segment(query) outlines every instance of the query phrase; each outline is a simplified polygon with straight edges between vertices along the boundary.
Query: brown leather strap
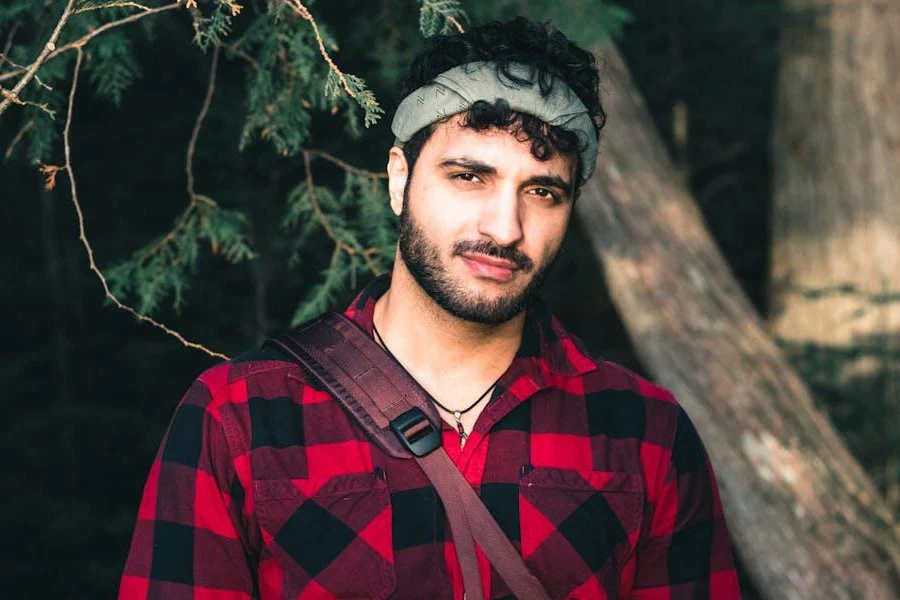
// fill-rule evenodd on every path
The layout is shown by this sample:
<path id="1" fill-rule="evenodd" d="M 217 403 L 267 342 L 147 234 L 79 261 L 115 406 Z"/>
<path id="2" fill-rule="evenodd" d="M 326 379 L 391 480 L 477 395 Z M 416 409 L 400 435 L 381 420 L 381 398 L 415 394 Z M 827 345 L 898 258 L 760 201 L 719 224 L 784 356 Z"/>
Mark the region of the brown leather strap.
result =
<path id="1" fill-rule="evenodd" d="M 478 543 L 495 569 L 516 597 L 522 600 L 549 600 L 549 596 L 535 576 L 531 574 L 521 557 L 476 493 L 440 445 L 441 421 L 428 393 L 387 353 L 351 320 L 337 313 L 328 313 L 319 318 L 269 342 L 287 352 L 320 381 L 385 452 L 397 458 L 414 458 L 432 483 L 445 507 L 462 572 L 467 600 L 482 599 L 483 595 L 474 542 Z"/>
<path id="2" fill-rule="evenodd" d="M 522 558 L 471 486 L 449 457 L 442 447 L 425 456 L 416 459 L 440 495 L 450 518 L 450 512 L 446 495 L 453 493 L 458 498 L 455 502 L 464 509 L 469 526 L 475 539 L 495 569 L 516 597 L 523 600 L 549 600 L 549 596 L 535 576 L 529 571 Z M 441 488 L 449 488 L 453 491 L 442 493 Z M 466 598 L 472 597 L 466 587 Z M 460 551 L 457 544 L 458 556 Z"/>

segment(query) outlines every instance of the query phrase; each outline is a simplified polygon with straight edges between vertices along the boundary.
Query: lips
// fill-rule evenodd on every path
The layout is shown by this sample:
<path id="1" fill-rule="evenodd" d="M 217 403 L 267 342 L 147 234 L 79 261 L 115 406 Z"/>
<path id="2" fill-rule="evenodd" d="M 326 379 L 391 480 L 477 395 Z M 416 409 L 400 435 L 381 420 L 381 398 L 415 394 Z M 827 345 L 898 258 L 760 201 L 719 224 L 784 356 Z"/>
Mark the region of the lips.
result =
<path id="1" fill-rule="evenodd" d="M 477 276 L 492 279 L 498 281 L 508 281 L 519 267 L 515 262 L 482 254 L 464 253 L 461 256 L 468 267 Z"/>

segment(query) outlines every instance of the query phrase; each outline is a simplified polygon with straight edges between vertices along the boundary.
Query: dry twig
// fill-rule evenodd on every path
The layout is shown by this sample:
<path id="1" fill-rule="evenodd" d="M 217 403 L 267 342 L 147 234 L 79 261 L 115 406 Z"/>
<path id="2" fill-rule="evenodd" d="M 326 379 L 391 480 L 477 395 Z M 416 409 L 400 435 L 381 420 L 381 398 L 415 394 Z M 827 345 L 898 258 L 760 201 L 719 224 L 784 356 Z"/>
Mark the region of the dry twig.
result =
<path id="1" fill-rule="evenodd" d="M 313 157 L 319 157 L 349 172 L 373 179 L 388 179 L 387 172 L 376 172 L 356 167 L 328 153 L 320 150 L 310 149 L 305 151 Z"/>
<path id="2" fill-rule="evenodd" d="M 208 113 L 211 103 L 214 91 L 220 50 L 219 46 L 214 46 L 212 56 L 209 78 L 205 97 L 192 132 L 188 147 L 186 159 L 187 190 L 192 204 L 197 202 L 198 199 L 215 204 L 212 200 L 204 196 L 202 198 L 195 192 L 195 181 L 193 171 L 193 160 L 200 131 L 203 123 Z"/>
<path id="3" fill-rule="evenodd" d="M 8 63 L 15 69 L 19 72 L 23 72 L 27 70 L 27 67 L 19 64 L 12 60 L 8 56 L 8 51 L 0 53 L 0 63 L 4 60 Z M 52 91 L 53 88 L 41 80 L 39 76 L 35 73 L 34 79 L 40 86 L 49 91 Z M 11 72 L 15 73 L 16 71 Z"/>
<path id="4" fill-rule="evenodd" d="M 195 193 L 195 180 L 193 170 L 193 160 L 200 131 L 210 107 L 215 86 L 216 75 L 218 67 L 219 47 L 214 46 L 210 74 L 204 100 L 194 126 L 187 150 L 185 170 L 187 178 L 187 190 L 189 198 L 189 203 L 173 228 L 146 252 L 142 254 L 138 260 L 139 264 L 143 264 L 150 258 L 159 252 L 167 244 L 174 240 L 178 233 L 187 223 L 190 216 L 201 202 L 216 207 L 215 201 L 207 196 Z"/>
<path id="5" fill-rule="evenodd" d="M 67 172 L 70 183 L 71 197 L 77 216 L 79 231 L 79 239 L 82 243 L 88 255 L 90 269 L 96 274 L 102 285 L 106 298 L 118 308 L 127 312 L 140 321 L 148 323 L 158 328 L 180 341 L 184 346 L 202 351 L 213 357 L 224 359 L 229 359 L 226 355 L 211 350 L 200 344 L 188 341 L 178 332 L 124 304 L 112 293 L 105 277 L 95 262 L 92 248 L 86 236 L 84 218 L 78 198 L 76 184 L 71 162 L 70 133 L 75 93 L 77 88 L 79 74 L 83 58 L 83 49 L 79 46 L 74 46 L 77 54 L 69 98 L 66 121 L 63 132 L 63 139 L 65 158 L 65 164 L 64 168 Z"/>
<path id="6" fill-rule="evenodd" d="M 11 49 L 14 37 L 18 30 L 21 25 L 21 21 L 16 21 L 11 28 L 7 36 L 7 39 L 4 45 L 2 52 L 0 52 L 0 64 L 1 66 L 4 60 L 10 61 L 6 57 L 9 53 Z"/>
<path id="7" fill-rule="evenodd" d="M 464 33 L 464 30 L 462 26 L 458 20 L 451 15 L 447 15 L 446 18 L 449 22 L 455 26 L 459 32 L 460 33 Z"/>
<path id="8" fill-rule="evenodd" d="M 4 162 L 10 158 L 15 147 L 23 138 L 26 133 L 30 130 L 34 123 L 34 119 L 29 119 L 13 138 L 4 155 Z"/>
<path id="9" fill-rule="evenodd" d="M 45 182 L 44 189 L 48 191 L 53 190 L 56 184 L 56 177 L 59 171 L 66 170 L 66 166 L 48 165 L 42 165 L 38 168 L 45 177 Z"/>
<path id="10" fill-rule="evenodd" d="M 120 7 L 132 7 L 140 9 L 144 11 L 150 11 L 151 8 L 134 1 L 122 0 L 115 0 L 99 4 L 82 6 L 74 11 L 73 14 L 78 14 L 107 8 Z"/>

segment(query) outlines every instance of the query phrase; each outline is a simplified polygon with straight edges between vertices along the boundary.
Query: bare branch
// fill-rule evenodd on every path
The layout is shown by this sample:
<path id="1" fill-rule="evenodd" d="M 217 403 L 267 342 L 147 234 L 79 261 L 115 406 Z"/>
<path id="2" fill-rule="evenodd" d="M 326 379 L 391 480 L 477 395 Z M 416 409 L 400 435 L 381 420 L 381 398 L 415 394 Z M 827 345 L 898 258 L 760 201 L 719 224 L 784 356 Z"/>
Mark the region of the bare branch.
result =
<path id="1" fill-rule="evenodd" d="M 216 206 L 216 202 L 207 196 L 195 193 L 195 180 L 193 172 L 193 160 L 200 131 L 210 106 L 214 90 L 217 70 L 218 66 L 219 46 L 214 46 L 210 75 L 204 100 L 194 126 L 187 150 L 185 171 L 187 176 L 187 190 L 189 198 L 189 203 L 177 221 L 174 227 L 155 244 L 141 255 L 138 259 L 138 264 L 142 265 L 150 258 L 157 254 L 169 243 L 174 240 L 179 232 L 183 229 L 191 215 L 196 209 L 199 203 L 203 202 L 212 206 Z"/>
<path id="2" fill-rule="evenodd" d="M 216 45 L 213 50 L 210 74 L 205 97 L 193 129 L 188 147 L 186 159 L 187 190 L 192 205 L 200 199 L 195 190 L 195 180 L 193 172 L 193 160 L 200 131 L 207 114 L 210 107 L 214 91 L 220 47 Z M 215 204 L 212 200 L 204 196 L 203 200 Z"/>
<path id="3" fill-rule="evenodd" d="M 21 25 L 21 21 L 16 21 L 10 30 L 7 36 L 7 39 L 4 45 L 2 52 L 0 52 L 0 65 L 2 65 L 3 60 L 8 60 L 6 57 L 9 53 L 11 49 L 14 37 L 18 30 Z"/>
<path id="4" fill-rule="evenodd" d="M 446 18 L 449 22 L 455 26 L 459 32 L 460 33 L 464 33 L 464 30 L 462 26 L 456 18 L 455 18 L 451 15 L 447 15 Z"/>
<path id="5" fill-rule="evenodd" d="M 50 54 L 54 51 L 56 42 L 64 26 L 70 17 L 74 0 L 68 0 L 62 15 L 53 30 L 48 40 L 44 45 L 39 55 L 29 67 L 25 73 L 9 93 L 3 93 L 4 97 L 0 104 L 0 117 L 4 113 L 14 100 L 17 100 L 19 94 L 36 74 L 38 70 L 45 61 L 49 59 Z"/>
<path id="6" fill-rule="evenodd" d="M 29 119 L 25 124 L 13 138 L 4 156 L 4 162 L 9 160 L 15 147 L 23 138 L 26 133 L 30 130 L 34 123 L 34 119 Z"/>
<path id="7" fill-rule="evenodd" d="M 117 7 L 132 7 L 140 9 L 144 11 L 150 11 L 151 8 L 136 2 L 125 0 L 115 0 L 99 4 L 82 6 L 74 11 L 73 14 L 80 14 L 80 13 L 103 9 Z"/>
<path id="8" fill-rule="evenodd" d="M 211 350 L 200 344 L 188 341 L 178 332 L 124 304 L 111 292 L 106 279 L 94 260 L 93 250 L 86 236 L 84 218 L 78 198 L 76 184 L 71 161 L 70 132 L 75 94 L 77 88 L 79 74 L 83 58 L 83 51 L 80 45 L 74 45 L 77 55 L 69 98 L 66 121 L 63 132 L 63 140 L 65 156 L 65 168 L 70 182 L 71 198 L 77 214 L 79 233 L 79 239 L 84 246 L 88 256 L 90 269 L 96 274 L 102 285 L 106 298 L 118 308 L 127 312 L 140 321 L 148 323 L 158 328 L 180 341 L 184 346 L 202 351 L 213 357 L 224 359 L 229 359 L 226 355 Z"/>
<path id="9" fill-rule="evenodd" d="M 23 72 L 27 70 L 27 67 L 19 64 L 12 60 L 8 56 L 8 51 L 4 51 L 6 52 L 0 53 L 0 61 L 4 60 L 17 70 Z M 50 91 L 54 88 L 43 82 L 37 74 L 35 74 L 35 81 L 44 88 Z"/>
<path id="10" fill-rule="evenodd" d="M 346 171 L 370 178 L 375 179 L 388 179 L 387 172 L 376 172 L 356 167 L 326 152 L 320 150 L 310 149 L 305 151 L 313 157 L 318 157 L 332 163 Z"/>
<path id="11" fill-rule="evenodd" d="M 33 106 L 38 109 L 47 114 L 51 119 L 55 119 L 55 111 L 52 110 L 47 103 L 40 103 L 21 99 L 20 97 L 16 96 L 10 91 L 0 86 L 0 96 L 2 96 L 9 99 L 11 103 L 23 106 Z"/>

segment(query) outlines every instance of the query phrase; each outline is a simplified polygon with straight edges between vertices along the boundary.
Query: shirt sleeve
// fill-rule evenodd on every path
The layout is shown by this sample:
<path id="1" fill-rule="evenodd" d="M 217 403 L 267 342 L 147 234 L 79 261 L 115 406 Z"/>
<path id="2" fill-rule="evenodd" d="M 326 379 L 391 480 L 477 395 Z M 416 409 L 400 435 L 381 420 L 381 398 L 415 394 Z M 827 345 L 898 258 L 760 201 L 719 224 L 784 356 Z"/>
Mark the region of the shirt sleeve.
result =
<path id="1" fill-rule="evenodd" d="M 713 470 L 699 435 L 684 410 L 679 407 L 671 453 L 666 453 L 669 464 L 660 470 L 664 475 L 659 484 L 648 534 L 637 548 L 637 563 L 631 598 L 646 600 L 731 600 L 740 598 L 740 591 L 729 537 Z"/>
<path id="2" fill-rule="evenodd" d="M 210 600 L 242 600 L 256 597 L 252 561 L 242 516 L 244 490 L 235 473 L 234 463 L 222 424 L 213 412 L 210 389 L 199 379 L 186 393 L 175 412 L 152 466 L 144 488 L 130 549 L 119 590 L 119 600 L 146 598 L 202 598 Z"/>

